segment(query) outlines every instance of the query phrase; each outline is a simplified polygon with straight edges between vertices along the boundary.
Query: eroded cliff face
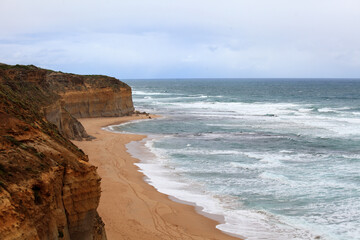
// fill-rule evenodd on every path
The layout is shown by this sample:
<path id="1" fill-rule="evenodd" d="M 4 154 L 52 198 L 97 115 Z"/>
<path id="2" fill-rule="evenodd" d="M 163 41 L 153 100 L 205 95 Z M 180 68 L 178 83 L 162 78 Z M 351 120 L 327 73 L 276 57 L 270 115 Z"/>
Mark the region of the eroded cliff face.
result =
<path id="1" fill-rule="evenodd" d="M 96 75 L 88 75 L 82 76 L 70 74 L 65 74 L 56 72 L 52 72 L 46 76 L 46 80 L 61 97 L 64 103 L 64 108 L 73 116 L 77 118 L 98 117 L 109 117 L 122 116 L 131 114 L 134 110 L 132 98 L 131 88 L 127 85 L 114 78 Z"/>
<path id="2" fill-rule="evenodd" d="M 66 137 L 70 139 L 77 140 L 89 139 L 90 137 L 86 132 L 84 128 L 78 120 L 65 109 L 63 100 L 59 100 L 43 108 L 44 114 L 47 120 L 52 123 L 56 125 L 62 134 Z"/>
<path id="3" fill-rule="evenodd" d="M 100 89 L 92 89 L 84 91 L 69 91 L 61 95 L 62 99 L 64 99 L 65 106 L 63 107 L 68 111 L 74 116 L 78 118 L 95 117 L 102 117 L 123 116 L 133 112 L 131 92 L 124 88 L 116 92 L 111 88 L 104 88 Z"/>
<path id="4" fill-rule="evenodd" d="M 6 113 L 0 112 L 1 125 L 0 154 L 0 177 L 1 181 L 0 200 L 0 239 L 106 239 L 104 227 L 96 212 L 101 193 L 100 186 L 100 178 L 97 174 L 95 167 L 89 164 L 86 156 L 78 149 L 56 132 L 50 125 L 46 128 L 46 123 L 39 124 L 36 122 L 33 126 L 17 119 Z"/>
<path id="5" fill-rule="evenodd" d="M 84 129 L 75 117 L 121 116 L 132 112 L 131 89 L 125 84 L 115 79 L 102 76 L 82 76 L 54 72 L 37 68 L 32 66 L 16 66 L 0 65 L 0 239 L 86 239 L 105 240 L 106 236 L 103 222 L 96 212 L 101 193 L 100 186 L 100 178 L 96 172 L 96 168 L 89 163 L 86 155 L 68 140 L 68 138 L 76 139 L 89 138 Z"/>
<path id="6" fill-rule="evenodd" d="M 18 66 L 0 65 L 0 81 L 9 85 L 24 84 L 22 91 L 38 91 L 42 94 L 48 97 L 42 103 L 41 111 L 43 111 L 46 119 L 57 126 L 62 134 L 68 138 L 78 140 L 89 137 L 82 126 L 75 118 L 100 117 L 108 117 L 123 116 L 131 114 L 134 110 L 131 89 L 128 85 L 114 78 L 100 75 L 78 75 L 52 71 L 38 68 L 34 66 Z"/>

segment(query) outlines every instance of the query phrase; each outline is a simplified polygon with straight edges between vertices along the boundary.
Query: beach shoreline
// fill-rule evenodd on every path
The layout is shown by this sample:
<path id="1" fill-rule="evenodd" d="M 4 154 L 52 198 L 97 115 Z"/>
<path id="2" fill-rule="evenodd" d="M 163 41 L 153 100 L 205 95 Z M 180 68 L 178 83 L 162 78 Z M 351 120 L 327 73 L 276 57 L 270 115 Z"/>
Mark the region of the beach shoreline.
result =
<path id="1" fill-rule="evenodd" d="M 114 125 L 136 120 L 149 119 L 148 115 L 137 115 L 122 117 L 96 118 L 84 118 L 79 120 L 83 125 L 89 135 L 96 138 L 91 141 L 73 141 L 73 143 L 83 150 L 89 157 L 89 161 L 98 168 L 98 172 L 101 178 L 102 193 L 99 206 L 98 211 L 104 222 L 108 239 L 229 239 L 241 239 L 238 237 L 232 236 L 225 233 L 215 227 L 220 223 L 212 217 L 202 213 L 200 209 L 192 204 L 181 201 L 159 192 L 145 181 L 143 173 L 139 172 L 139 168 L 135 164 L 141 161 L 133 157 L 127 152 L 126 144 L 135 141 L 140 141 L 147 137 L 143 135 L 115 133 L 101 129 L 107 126 Z"/>

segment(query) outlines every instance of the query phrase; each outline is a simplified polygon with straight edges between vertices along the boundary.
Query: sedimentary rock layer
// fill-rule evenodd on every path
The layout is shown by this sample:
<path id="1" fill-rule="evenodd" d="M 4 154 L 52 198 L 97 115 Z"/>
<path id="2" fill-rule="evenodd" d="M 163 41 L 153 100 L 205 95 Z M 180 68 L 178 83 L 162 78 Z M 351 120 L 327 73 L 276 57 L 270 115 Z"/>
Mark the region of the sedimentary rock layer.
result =
<path id="1" fill-rule="evenodd" d="M 25 93 L 28 91 L 33 92 L 36 96 L 31 100 L 40 101 L 36 98 L 41 94 L 47 98 L 41 99 L 41 111 L 43 111 L 47 120 L 55 124 L 63 135 L 71 139 L 79 140 L 88 137 L 83 127 L 75 118 L 96 117 L 108 117 L 128 115 L 134 111 L 132 99 L 131 88 L 126 84 L 114 78 L 100 75 L 78 75 L 52 71 L 38 68 L 34 66 L 18 66 L 0 65 L 0 81 L 9 86 L 16 86 L 17 89 Z"/>
<path id="2" fill-rule="evenodd" d="M 76 117 L 120 116 L 130 114 L 133 110 L 130 87 L 116 79 L 104 76 L 82 76 L 50 71 L 31 66 L 12 66 L 0 64 L 0 239 L 88 239 L 105 240 L 106 236 L 103 223 L 96 210 L 98 206 L 101 193 L 100 186 L 100 180 L 95 167 L 88 163 L 88 158 L 83 152 L 70 142 L 68 138 L 80 140 L 89 137 Z"/>

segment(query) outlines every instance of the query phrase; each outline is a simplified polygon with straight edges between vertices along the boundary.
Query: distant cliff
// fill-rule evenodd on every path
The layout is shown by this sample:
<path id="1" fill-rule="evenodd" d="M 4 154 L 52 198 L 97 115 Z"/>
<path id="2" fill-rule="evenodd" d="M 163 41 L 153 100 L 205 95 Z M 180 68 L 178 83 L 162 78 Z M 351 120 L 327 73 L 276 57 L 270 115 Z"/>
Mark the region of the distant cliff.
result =
<path id="1" fill-rule="evenodd" d="M 89 137 L 76 117 L 121 116 L 131 114 L 134 110 L 132 102 L 130 87 L 116 79 L 104 76 L 83 76 L 52 71 L 38 68 L 34 66 L 12 66 L 0 64 L 0 239 L 88 239 L 105 240 L 106 236 L 103 223 L 96 210 L 100 200 L 100 178 L 96 172 L 96 168 L 89 163 L 86 155 L 67 139 L 81 139 Z"/>
<path id="2" fill-rule="evenodd" d="M 47 74 L 46 75 L 46 81 L 54 91 L 58 93 L 63 101 L 64 107 L 71 115 L 77 118 L 94 117 L 108 117 L 128 115 L 134 111 L 132 99 L 131 88 L 126 84 L 114 78 L 100 75 L 81 75 L 67 74 L 56 72 L 52 72 Z"/>

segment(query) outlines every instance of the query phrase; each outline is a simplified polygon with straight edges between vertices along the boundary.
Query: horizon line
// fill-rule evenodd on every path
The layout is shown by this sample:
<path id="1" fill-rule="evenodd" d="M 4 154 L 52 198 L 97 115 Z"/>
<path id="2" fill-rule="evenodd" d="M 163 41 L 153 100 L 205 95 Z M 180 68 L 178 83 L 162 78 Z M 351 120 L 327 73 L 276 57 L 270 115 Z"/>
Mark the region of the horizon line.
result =
<path id="1" fill-rule="evenodd" d="M 281 80 L 293 79 L 304 80 L 360 80 L 360 77 L 351 78 L 347 77 L 238 77 L 240 78 L 234 77 L 215 77 L 211 78 L 201 77 L 197 78 L 197 77 L 192 78 L 186 77 L 182 78 L 180 77 L 178 78 L 120 78 L 120 80 L 172 80 L 222 80 L 220 79 L 230 80 L 274 80 L 272 79 Z M 94 74 L 89 74 L 92 75 Z"/>

